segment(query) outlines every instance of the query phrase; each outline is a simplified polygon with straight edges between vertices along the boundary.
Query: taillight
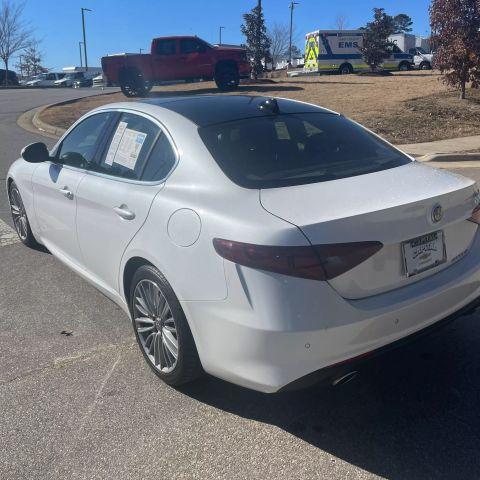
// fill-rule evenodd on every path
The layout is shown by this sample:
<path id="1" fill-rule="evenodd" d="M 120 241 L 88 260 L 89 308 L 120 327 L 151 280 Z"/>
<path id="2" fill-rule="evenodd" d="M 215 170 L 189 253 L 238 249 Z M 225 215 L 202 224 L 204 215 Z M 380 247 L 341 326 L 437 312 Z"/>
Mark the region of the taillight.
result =
<path id="1" fill-rule="evenodd" d="M 337 277 L 358 265 L 379 251 L 383 247 L 382 243 L 373 241 L 333 244 L 306 246 L 276 246 L 258 245 L 215 238 L 213 242 L 215 249 L 220 256 L 235 263 L 249 267 L 297 277 L 324 281 Z"/>
<path id="2" fill-rule="evenodd" d="M 480 204 L 473 209 L 471 216 L 468 220 L 480 225 Z"/>

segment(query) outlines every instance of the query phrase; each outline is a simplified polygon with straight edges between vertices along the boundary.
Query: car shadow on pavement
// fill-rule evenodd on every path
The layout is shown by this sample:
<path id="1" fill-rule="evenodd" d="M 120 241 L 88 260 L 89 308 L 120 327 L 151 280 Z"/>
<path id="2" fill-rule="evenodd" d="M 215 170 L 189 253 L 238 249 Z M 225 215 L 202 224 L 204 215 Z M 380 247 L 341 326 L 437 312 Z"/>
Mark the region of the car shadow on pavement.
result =
<path id="1" fill-rule="evenodd" d="M 301 87 L 284 85 L 274 84 L 260 85 L 254 84 L 248 85 L 240 85 L 238 88 L 231 92 L 223 92 L 226 93 L 245 93 L 247 94 L 251 92 L 269 92 L 273 91 L 277 92 L 298 91 L 305 89 Z M 177 90 L 179 89 L 172 90 L 152 91 L 148 96 L 149 98 L 153 98 L 169 96 L 197 95 L 206 94 L 216 94 L 223 93 L 216 88 L 201 88 L 193 90 Z"/>
<path id="2" fill-rule="evenodd" d="M 331 455 L 382 477 L 391 479 L 460 478 L 477 478 L 480 470 L 480 348 L 480 331 L 475 330 L 478 314 L 460 319 L 436 333 L 401 349 L 382 356 L 380 361 L 366 366 L 358 378 L 340 387 L 315 387 L 307 390 L 269 395 L 251 391 L 211 378 L 182 389 L 183 393 L 212 406 L 239 416 L 274 425 Z"/>

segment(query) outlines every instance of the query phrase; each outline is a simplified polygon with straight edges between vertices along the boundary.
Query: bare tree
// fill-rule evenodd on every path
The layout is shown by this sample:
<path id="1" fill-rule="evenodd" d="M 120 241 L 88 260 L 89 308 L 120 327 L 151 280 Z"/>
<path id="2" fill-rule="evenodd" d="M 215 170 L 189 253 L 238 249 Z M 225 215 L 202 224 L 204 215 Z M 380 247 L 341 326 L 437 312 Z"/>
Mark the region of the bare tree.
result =
<path id="1" fill-rule="evenodd" d="M 335 19 L 335 26 L 337 30 L 345 30 L 348 23 L 346 14 L 338 13 Z"/>
<path id="2" fill-rule="evenodd" d="M 39 48 L 40 42 L 33 38 L 25 50 L 23 54 L 22 71 L 24 71 L 28 77 L 42 73 L 46 71 L 46 70 L 41 64 L 43 57 L 43 55 Z"/>
<path id="3" fill-rule="evenodd" d="M 9 59 L 17 52 L 26 48 L 31 40 L 32 30 L 28 28 L 22 19 L 25 3 L 20 3 L 16 4 L 10 0 L 2 0 L 0 7 L 0 58 L 4 61 L 6 71 L 5 78 L 5 86 L 8 86 L 8 67 Z"/>
<path id="4" fill-rule="evenodd" d="M 268 32 L 271 44 L 270 50 L 272 59 L 273 67 L 279 62 L 287 58 L 288 57 L 289 43 L 289 27 L 286 25 L 278 24 L 274 24 L 273 28 Z"/>

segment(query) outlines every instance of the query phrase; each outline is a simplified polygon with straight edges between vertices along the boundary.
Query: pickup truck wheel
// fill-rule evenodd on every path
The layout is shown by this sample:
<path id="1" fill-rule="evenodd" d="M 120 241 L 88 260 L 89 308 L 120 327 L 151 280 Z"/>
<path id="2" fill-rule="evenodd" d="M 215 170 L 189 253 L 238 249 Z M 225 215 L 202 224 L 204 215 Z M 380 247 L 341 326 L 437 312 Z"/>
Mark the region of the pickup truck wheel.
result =
<path id="1" fill-rule="evenodd" d="M 410 64 L 406 62 L 401 62 L 398 68 L 400 72 L 401 71 L 409 71 L 410 69 Z"/>
<path id="2" fill-rule="evenodd" d="M 146 82 L 145 81 L 140 73 L 131 72 L 123 77 L 120 82 L 120 87 L 123 94 L 127 97 L 142 97 L 146 96 L 153 86 Z"/>
<path id="3" fill-rule="evenodd" d="M 420 64 L 420 69 L 423 70 L 431 70 L 431 64 L 427 61 L 425 61 Z"/>
<path id="4" fill-rule="evenodd" d="M 215 76 L 215 82 L 218 88 L 223 91 L 231 90 L 237 88 L 240 80 L 238 71 L 235 67 L 231 66 L 219 67 Z"/>

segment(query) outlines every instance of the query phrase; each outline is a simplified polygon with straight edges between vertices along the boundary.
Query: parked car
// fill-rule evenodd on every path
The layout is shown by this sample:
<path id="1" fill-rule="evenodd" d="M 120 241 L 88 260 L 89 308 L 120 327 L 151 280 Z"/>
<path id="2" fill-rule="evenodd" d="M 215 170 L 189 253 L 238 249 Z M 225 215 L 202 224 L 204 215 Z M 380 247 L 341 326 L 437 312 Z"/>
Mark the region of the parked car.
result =
<path id="1" fill-rule="evenodd" d="M 480 293 L 480 193 L 474 180 L 417 162 L 370 131 L 332 111 L 294 100 L 232 95 L 228 96 L 195 96 L 103 105 L 79 119 L 49 152 L 43 142 L 27 145 L 8 171 L 6 180 L 13 221 L 21 241 L 29 247 L 41 243 L 55 256 L 87 280 L 130 315 L 139 347 L 152 370 L 168 384 L 177 385 L 193 380 L 204 371 L 234 383 L 265 392 L 274 392 L 318 380 L 340 383 L 358 371 L 360 361 L 398 345 L 476 307 Z"/>
<path id="2" fill-rule="evenodd" d="M 65 73 L 47 72 L 49 73 L 42 73 L 35 76 L 32 79 L 25 83 L 26 86 L 33 87 L 41 87 L 54 86 L 55 82 L 64 78 Z"/>
<path id="3" fill-rule="evenodd" d="M 422 70 L 428 70 L 432 69 L 433 61 L 433 53 L 427 53 L 423 48 L 419 47 L 415 47 L 410 49 L 409 48 L 409 52 L 414 58 L 414 62 L 415 68 Z"/>
<path id="4" fill-rule="evenodd" d="M 83 78 L 79 79 L 76 79 L 73 83 L 73 88 L 92 87 L 93 83 L 93 79 L 91 78 Z"/>
<path id="5" fill-rule="evenodd" d="M 97 67 L 91 67 L 87 70 L 85 70 L 85 67 L 71 67 L 71 69 L 69 68 L 65 75 L 62 79 L 55 82 L 55 86 L 62 87 L 73 87 L 75 81 L 91 80 L 100 73 L 101 73 L 101 69 Z"/>
<path id="6" fill-rule="evenodd" d="M 206 80 L 214 79 L 219 89 L 224 90 L 232 89 L 238 86 L 240 78 L 248 78 L 250 74 L 250 65 L 246 57 L 246 50 L 242 48 L 233 46 L 214 46 L 197 37 L 187 36 L 183 37 L 163 37 L 153 39 L 151 46 L 151 54 L 131 54 L 126 53 L 106 56 L 101 59 L 104 74 L 108 81 L 120 85 L 122 91 L 127 97 L 144 96 L 148 93 L 154 84 L 164 81 L 201 79 Z"/>
<path id="7" fill-rule="evenodd" d="M 110 87 L 114 85 L 112 83 L 107 81 L 103 74 L 101 74 L 93 78 L 92 88 L 93 87 Z"/>
<path id="8" fill-rule="evenodd" d="M 15 72 L 10 70 L 9 69 L 7 75 L 6 74 L 6 70 L 4 69 L 0 69 L 0 86 L 4 86 L 5 84 L 5 77 L 7 76 L 7 84 L 10 86 L 18 86 L 19 84 L 17 76 Z"/>

